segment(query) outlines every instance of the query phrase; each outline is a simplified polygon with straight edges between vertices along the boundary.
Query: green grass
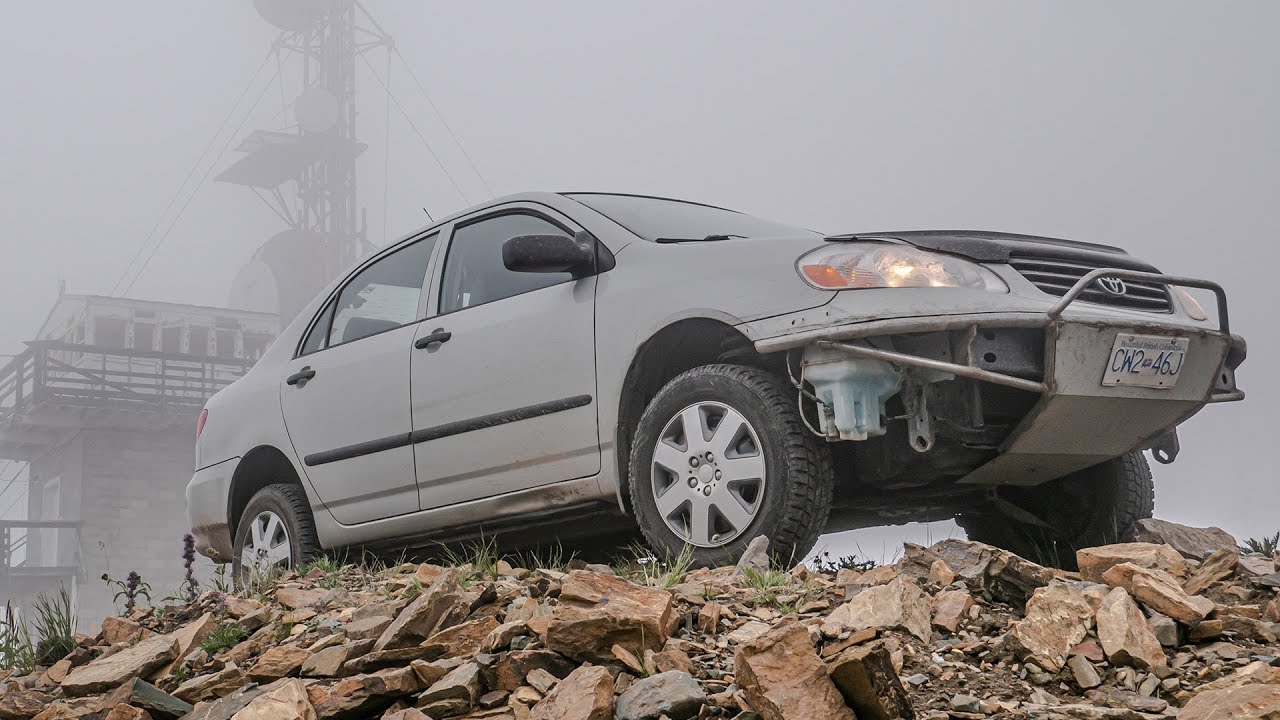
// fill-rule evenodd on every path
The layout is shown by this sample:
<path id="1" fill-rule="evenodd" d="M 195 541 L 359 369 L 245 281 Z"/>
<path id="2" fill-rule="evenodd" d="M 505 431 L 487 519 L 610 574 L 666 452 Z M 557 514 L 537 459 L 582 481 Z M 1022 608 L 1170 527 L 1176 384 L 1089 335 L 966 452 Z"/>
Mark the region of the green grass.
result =
<path id="1" fill-rule="evenodd" d="M 32 607 L 32 615 L 34 634 L 39 639 L 36 645 L 35 660 L 37 664 L 48 665 L 59 660 L 71 652 L 75 646 L 74 640 L 76 621 L 71 599 L 65 588 L 60 587 L 57 593 L 52 597 L 42 594 L 37 596 Z"/>
<path id="2" fill-rule="evenodd" d="M 651 587 L 668 589 L 680 583 L 691 567 L 693 560 L 692 547 L 685 545 L 677 555 L 661 559 L 655 556 L 647 546 L 637 543 L 627 547 L 627 554 L 613 564 L 615 573 L 634 582 Z"/>
<path id="3" fill-rule="evenodd" d="M 465 588 L 474 580 L 496 580 L 498 576 L 497 565 L 502 558 L 498 552 L 496 540 L 492 538 L 487 539 L 482 536 L 479 540 L 464 544 L 459 547 L 441 545 L 441 556 L 446 565 L 458 568 L 460 573 L 459 585 Z"/>
<path id="4" fill-rule="evenodd" d="M 776 569 L 761 572 L 746 568 L 744 572 L 745 581 L 744 586 L 756 593 L 756 604 L 769 605 L 776 605 L 778 596 L 785 590 L 792 588 L 792 578 L 787 572 Z"/>
<path id="5" fill-rule="evenodd" d="M 0 621 L 0 668 L 9 669 L 14 675 L 21 676 L 31 673 L 35 666 L 35 648 L 28 630 L 24 623 L 18 620 L 10 604 L 6 602 L 4 619 Z"/>
<path id="6" fill-rule="evenodd" d="M 1259 553 L 1270 557 L 1274 555 L 1280 545 L 1280 530 L 1274 535 L 1269 537 L 1265 536 L 1261 538 L 1248 538 L 1243 544 L 1242 549 L 1248 552 Z"/>
<path id="7" fill-rule="evenodd" d="M 296 572 L 301 578 L 315 571 L 319 571 L 323 574 L 317 581 L 318 585 L 331 589 L 342 587 L 348 573 L 353 566 L 345 562 L 345 555 L 342 559 L 326 553 L 313 560 L 303 564 L 296 568 Z"/>
<path id="8" fill-rule="evenodd" d="M 199 646 L 211 656 L 224 651 L 233 647 L 248 637 L 248 633 L 236 624 L 230 623 L 222 623 L 211 629 Z"/>

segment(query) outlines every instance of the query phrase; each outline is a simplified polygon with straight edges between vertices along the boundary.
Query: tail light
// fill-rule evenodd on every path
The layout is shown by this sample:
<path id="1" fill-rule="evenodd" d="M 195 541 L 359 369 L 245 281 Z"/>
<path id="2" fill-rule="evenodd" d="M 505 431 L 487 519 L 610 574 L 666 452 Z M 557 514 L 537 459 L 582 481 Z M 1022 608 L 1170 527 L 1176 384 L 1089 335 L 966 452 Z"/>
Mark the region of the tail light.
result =
<path id="1" fill-rule="evenodd" d="M 198 441 L 203 430 L 208 416 L 208 409 L 202 409 L 197 420 L 195 434 L 195 439 Z"/>

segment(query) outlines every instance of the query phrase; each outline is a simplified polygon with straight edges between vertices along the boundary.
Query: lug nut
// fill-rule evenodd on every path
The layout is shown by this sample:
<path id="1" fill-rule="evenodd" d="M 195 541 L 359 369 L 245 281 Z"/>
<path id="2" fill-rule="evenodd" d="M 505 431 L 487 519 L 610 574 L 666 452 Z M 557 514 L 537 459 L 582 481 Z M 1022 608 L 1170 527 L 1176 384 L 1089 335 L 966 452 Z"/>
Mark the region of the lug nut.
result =
<path id="1" fill-rule="evenodd" d="M 721 479 L 722 474 L 720 470 L 717 469 L 714 474 L 714 478 L 717 480 Z"/>
<path id="2" fill-rule="evenodd" d="M 708 463 L 713 463 L 714 461 L 714 455 L 710 452 L 709 451 L 705 454 L 705 458 Z"/>
<path id="3" fill-rule="evenodd" d="M 709 496 L 712 494 L 712 490 L 711 486 L 707 485 L 709 486 L 704 486 L 703 491 L 704 496 Z"/>
<path id="4" fill-rule="evenodd" d="M 689 462 L 690 462 L 690 466 L 695 468 L 699 466 L 700 462 L 698 457 L 690 457 Z"/>
<path id="5" fill-rule="evenodd" d="M 690 488 L 696 488 L 698 484 L 698 480 L 691 476 L 688 480 L 688 484 Z"/>

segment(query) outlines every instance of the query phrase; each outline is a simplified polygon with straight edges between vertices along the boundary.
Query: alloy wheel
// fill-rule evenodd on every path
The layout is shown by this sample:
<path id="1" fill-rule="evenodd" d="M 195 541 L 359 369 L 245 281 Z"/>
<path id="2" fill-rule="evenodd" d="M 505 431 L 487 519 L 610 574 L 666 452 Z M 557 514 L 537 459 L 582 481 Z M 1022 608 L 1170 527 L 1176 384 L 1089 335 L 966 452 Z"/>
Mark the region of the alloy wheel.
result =
<path id="1" fill-rule="evenodd" d="M 260 575 L 268 575 L 272 570 L 292 568 L 292 551 L 287 527 L 281 517 L 274 512 L 268 510 L 260 513 L 252 520 L 242 553 L 241 562 L 243 567 L 253 573 Z"/>
<path id="2" fill-rule="evenodd" d="M 741 413 L 725 403 L 706 401 L 689 405 L 670 420 L 659 437 L 652 456 L 652 490 L 658 511 L 668 528 L 685 542 L 698 547 L 717 547 L 729 543 L 748 529 L 761 507 L 766 483 L 766 463 L 757 432 Z"/>

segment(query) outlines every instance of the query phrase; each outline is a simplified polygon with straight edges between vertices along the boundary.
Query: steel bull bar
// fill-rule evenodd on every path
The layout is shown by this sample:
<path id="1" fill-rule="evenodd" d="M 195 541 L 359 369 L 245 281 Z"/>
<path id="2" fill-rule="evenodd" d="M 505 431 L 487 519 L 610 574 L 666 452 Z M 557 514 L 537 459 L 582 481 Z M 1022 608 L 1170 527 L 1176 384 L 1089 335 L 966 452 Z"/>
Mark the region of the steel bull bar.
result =
<path id="1" fill-rule="evenodd" d="M 1218 327 L 1215 333 L 1228 337 L 1231 350 L 1224 359 L 1228 372 L 1236 367 L 1225 360 L 1237 351 L 1243 360 L 1244 345 L 1241 339 L 1231 338 L 1226 293 L 1219 284 L 1208 280 L 1117 268 L 1099 268 L 1081 277 L 1050 310 L 1042 314 L 1012 313 L 974 314 L 941 320 L 937 317 L 868 323 L 866 328 L 854 328 L 840 331 L 841 340 L 852 340 L 866 337 L 956 329 L 986 325 L 1001 327 L 1048 327 L 1051 331 L 1045 338 L 1045 373 L 1049 373 L 1058 328 L 1063 324 L 1062 314 L 1093 284 L 1104 277 L 1210 290 L 1214 293 L 1217 301 Z M 927 358 L 879 348 L 819 337 L 812 340 L 816 344 L 839 350 L 854 356 L 882 360 L 892 363 L 949 373 L 959 376 L 1042 394 L 1052 391 L 1052 380 L 1039 382 L 963 364 Z M 1235 388 L 1233 380 L 1217 384 L 1204 400 L 1208 403 L 1242 400 L 1245 392 Z M 1177 328 L 1136 318 L 1133 326 L 1154 331 L 1205 334 L 1206 330 L 1198 328 Z"/>

